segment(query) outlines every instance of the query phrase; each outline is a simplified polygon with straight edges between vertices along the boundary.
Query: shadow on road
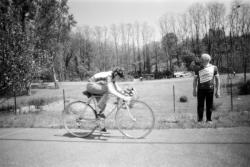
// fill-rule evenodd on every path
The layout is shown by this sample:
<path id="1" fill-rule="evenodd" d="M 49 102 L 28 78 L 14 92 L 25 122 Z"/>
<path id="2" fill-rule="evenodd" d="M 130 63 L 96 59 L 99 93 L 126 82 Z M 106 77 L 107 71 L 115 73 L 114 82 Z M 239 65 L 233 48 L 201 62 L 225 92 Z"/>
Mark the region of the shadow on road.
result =
<path id="1" fill-rule="evenodd" d="M 125 139 L 123 138 L 125 137 L 121 136 L 110 135 L 110 133 L 95 133 L 90 135 L 86 137 L 82 137 L 82 138 L 74 136 L 69 133 L 65 133 L 65 134 L 61 136 L 71 138 L 76 138 L 88 140 L 95 140 L 104 141 L 108 141 L 110 139 Z"/>
<path id="2" fill-rule="evenodd" d="M 74 136 L 69 133 L 64 133 L 66 134 L 62 135 L 63 137 L 74 138 L 84 139 L 91 140 L 102 140 L 103 141 L 108 139 L 104 139 L 100 137 L 103 135 L 99 134 L 92 134 L 88 136 L 80 138 L 81 137 L 78 137 Z M 80 135 L 84 135 L 82 134 L 77 134 Z"/>

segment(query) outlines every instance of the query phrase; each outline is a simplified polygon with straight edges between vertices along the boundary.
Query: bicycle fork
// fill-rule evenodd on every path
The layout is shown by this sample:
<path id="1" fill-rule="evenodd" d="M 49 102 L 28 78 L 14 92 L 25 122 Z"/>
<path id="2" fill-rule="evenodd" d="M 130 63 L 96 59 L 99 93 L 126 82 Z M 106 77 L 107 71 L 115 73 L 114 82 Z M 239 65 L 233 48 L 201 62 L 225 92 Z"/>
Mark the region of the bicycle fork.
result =
<path id="1" fill-rule="evenodd" d="M 130 111 L 130 106 L 129 108 L 128 104 L 125 103 L 125 105 L 127 109 L 129 116 L 134 122 L 136 122 L 136 118 L 132 115 Z"/>

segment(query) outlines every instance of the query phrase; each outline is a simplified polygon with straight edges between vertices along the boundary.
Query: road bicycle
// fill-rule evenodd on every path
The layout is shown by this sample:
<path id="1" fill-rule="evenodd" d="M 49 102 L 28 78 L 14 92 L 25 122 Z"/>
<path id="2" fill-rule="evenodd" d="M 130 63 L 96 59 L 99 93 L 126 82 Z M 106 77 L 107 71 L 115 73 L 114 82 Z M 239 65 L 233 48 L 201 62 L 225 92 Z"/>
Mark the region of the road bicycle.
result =
<path id="1" fill-rule="evenodd" d="M 76 101 L 71 103 L 67 105 L 63 111 L 63 121 L 65 129 L 72 135 L 76 137 L 87 137 L 94 133 L 94 131 L 99 129 L 99 133 L 104 126 L 105 128 L 105 120 L 115 113 L 114 120 L 115 118 L 116 127 L 123 135 L 129 138 L 134 138 L 136 139 L 143 138 L 150 134 L 155 124 L 155 118 L 153 110 L 146 103 L 135 98 L 129 102 L 116 98 L 115 102 L 111 104 L 111 107 L 106 108 L 112 108 L 108 113 L 104 119 L 100 117 L 97 112 L 97 98 L 101 96 L 92 94 L 86 91 L 82 93 L 88 97 L 87 102 L 81 101 Z M 125 95 L 135 96 L 136 92 L 134 88 L 124 90 Z"/>

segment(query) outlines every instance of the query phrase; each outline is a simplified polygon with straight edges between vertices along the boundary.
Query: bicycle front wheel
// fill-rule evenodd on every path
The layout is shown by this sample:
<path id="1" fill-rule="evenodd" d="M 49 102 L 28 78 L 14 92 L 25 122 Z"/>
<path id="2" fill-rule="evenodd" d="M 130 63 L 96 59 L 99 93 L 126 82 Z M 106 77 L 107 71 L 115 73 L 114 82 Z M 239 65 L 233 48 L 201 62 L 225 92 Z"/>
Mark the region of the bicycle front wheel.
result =
<path id="1" fill-rule="evenodd" d="M 97 117 L 96 113 L 92 107 L 84 102 L 80 101 L 75 101 L 77 102 L 73 102 L 68 105 L 67 106 L 63 112 L 63 121 L 65 129 L 72 135 L 76 137 L 86 137 L 93 133 L 94 131 L 97 127 L 97 120 L 96 122 Z"/>
<path id="2" fill-rule="evenodd" d="M 136 139 L 145 137 L 151 132 L 154 127 L 155 121 L 155 117 L 152 109 L 145 103 L 141 101 L 136 100 L 132 100 L 129 104 L 122 107 L 117 111 L 115 119 L 116 119 L 116 123 L 119 130 L 122 134 L 130 138 L 136 138 Z"/>

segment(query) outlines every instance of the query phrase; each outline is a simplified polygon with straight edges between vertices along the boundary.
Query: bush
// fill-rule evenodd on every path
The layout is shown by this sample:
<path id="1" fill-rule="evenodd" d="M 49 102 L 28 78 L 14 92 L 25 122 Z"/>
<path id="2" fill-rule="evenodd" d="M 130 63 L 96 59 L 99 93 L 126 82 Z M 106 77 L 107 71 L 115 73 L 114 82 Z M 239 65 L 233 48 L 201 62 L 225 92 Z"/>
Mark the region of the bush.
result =
<path id="1" fill-rule="evenodd" d="M 239 94 L 242 95 L 246 95 L 250 94 L 250 80 L 249 80 L 245 83 L 242 82 L 240 83 L 238 89 L 239 87 Z"/>
<path id="2" fill-rule="evenodd" d="M 45 99 L 41 98 L 36 98 L 38 99 L 33 99 L 28 102 L 29 105 L 33 105 L 37 107 L 38 108 L 40 106 L 42 106 L 46 104 L 46 103 Z"/>
<path id="3" fill-rule="evenodd" d="M 181 96 L 180 98 L 180 102 L 183 102 L 184 103 L 188 101 L 188 100 L 187 96 Z"/>
<path id="4" fill-rule="evenodd" d="M 51 103 L 55 102 L 59 100 L 59 98 L 55 97 L 38 97 L 40 98 L 28 99 L 20 101 L 17 102 L 16 109 L 20 109 L 21 107 L 28 106 L 36 106 L 34 107 L 38 108 L 42 106 L 47 105 Z M 13 113 L 15 110 L 15 105 L 13 104 L 7 105 L 9 104 L 3 104 L 1 105 L 0 106 L 0 113 Z"/>
<path id="5" fill-rule="evenodd" d="M 4 106 L 0 106 L 0 113 L 9 113 L 14 112 L 15 106 L 13 105 L 2 105 Z M 18 107 L 17 106 L 17 108 L 18 108 Z"/>

